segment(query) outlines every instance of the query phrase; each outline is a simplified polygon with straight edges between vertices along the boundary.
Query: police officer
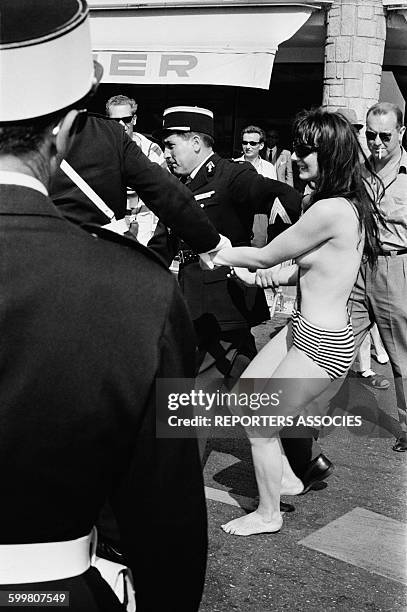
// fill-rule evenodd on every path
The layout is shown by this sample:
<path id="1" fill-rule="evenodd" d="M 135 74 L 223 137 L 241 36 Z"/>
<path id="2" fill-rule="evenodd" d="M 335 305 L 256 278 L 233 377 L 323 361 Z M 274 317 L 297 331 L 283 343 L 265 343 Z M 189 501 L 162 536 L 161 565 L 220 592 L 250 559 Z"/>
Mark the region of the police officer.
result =
<path id="1" fill-rule="evenodd" d="M 164 111 L 162 135 L 165 147 L 165 156 L 171 171 L 185 182 L 194 195 L 196 204 L 203 209 L 219 232 L 230 239 L 233 245 L 250 245 L 254 214 L 259 213 L 269 213 L 277 196 L 293 222 L 300 216 L 300 196 L 295 190 L 285 184 L 259 175 L 250 163 L 223 159 L 213 151 L 214 141 L 214 121 L 212 112 L 204 108 L 186 106 L 170 107 Z M 169 262 L 177 248 L 180 261 L 179 281 L 188 304 L 198 337 L 199 354 L 198 370 L 207 372 L 211 362 L 219 375 L 231 378 L 238 376 L 256 353 L 255 341 L 249 329 L 270 317 L 263 290 L 245 287 L 231 277 L 229 268 L 223 267 L 214 271 L 202 270 L 198 262 L 198 256 L 191 244 L 178 242 L 174 238 L 174 232 L 167 242 L 162 225 L 148 245 L 162 255 L 166 253 Z"/>
<path id="2" fill-rule="evenodd" d="M 0 389 L 0 454 L 2 497 L 0 508 L 0 590 L 48 593 L 44 605 L 68 605 L 72 612 L 115 612 L 124 609 L 97 570 L 90 566 L 91 531 L 106 497 L 110 498 L 121 532 L 122 544 L 134 574 L 138 612 L 154 611 L 191 612 L 198 609 L 203 585 L 206 554 L 206 514 L 199 457 L 195 440 L 155 440 L 155 382 L 158 377 L 191 377 L 194 352 L 192 327 L 176 282 L 156 257 L 136 242 L 106 232 L 102 240 L 65 221 L 47 193 L 50 179 L 71 144 L 89 93 L 99 81 L 93 69 L 86 0 L 59 0 L 57 10 L 52 10 L 48 0 L 2 0 L 0 11 L 0 91 L 0 218 L 1 222 Z"/>
<path id="3" fill-rule="evenodd" d="M 117 220 L 125 217 L 127 204 L 127 187 L 135 190 L 152 212 L 176 233 L 191 244 L 197 252 L 205 252 L 215 247 L 220 238 L 214 227 L 210 223 L 208 218 L 200 208 L 196 206 L 190 192 L 166 170 L 147 158 L 136 143 L 131 140 L 120 125 L 114 120 L 94 114 L 89 114 L 82 130 L 73 143 L 65 159 L 71 167 L 97 195 L 107 207 L 98 208 L 92 200 L 65 172 L 58 168 L 52 179 L 50 190 L 53 201 L 63 215 L 71 222 L 86 227 L 91 224 L 104 225 L 110 222 L 110 215 L 114 214 Z"/>

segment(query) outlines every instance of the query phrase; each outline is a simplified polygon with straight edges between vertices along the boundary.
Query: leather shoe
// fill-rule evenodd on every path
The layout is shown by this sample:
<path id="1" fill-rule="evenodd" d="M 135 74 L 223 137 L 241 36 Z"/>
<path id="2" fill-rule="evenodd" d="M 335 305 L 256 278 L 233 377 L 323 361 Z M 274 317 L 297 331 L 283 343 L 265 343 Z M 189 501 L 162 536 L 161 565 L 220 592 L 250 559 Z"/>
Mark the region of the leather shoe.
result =
<path id="1" fill-rule="evenodd" d="M 392 450 L 396 451 L 397 452 L 403 452 L 407 451 L 407 436 L 405 435 L 398 437 L 396 440 L 396 442 L 392 448 Z"/>
<path id="2" fill-rule="evenodd" d="M 304 488 L 300 495 L 304 494 L 311 490 L 315 484 L 327 478 L 334 471 L 334 467 L 327 457 L 321 454 L 312 461 L 311 461 L 305 473 L 301 479 L 304 485 Z"/>

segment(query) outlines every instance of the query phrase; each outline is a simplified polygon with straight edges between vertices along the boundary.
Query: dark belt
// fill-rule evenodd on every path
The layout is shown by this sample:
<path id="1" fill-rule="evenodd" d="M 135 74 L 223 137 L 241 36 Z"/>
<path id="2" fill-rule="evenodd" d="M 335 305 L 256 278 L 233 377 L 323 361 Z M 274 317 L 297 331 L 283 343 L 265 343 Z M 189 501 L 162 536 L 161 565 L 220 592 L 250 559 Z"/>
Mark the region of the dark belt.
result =
<path id="1" fill-rule="evenodd" d="M 199 262 L 199 254 L 192 250 L 188 249 L 180 249 L 177 254 L 178 260 L 179 258 L 180 265 L 185 265 L 193 263 Z"/>
<path id="2" fill-rule="evenodd" d="M 199 255 L 196 251 L 189 249 L 180 249 L 177 254 L 177 258 L 182 266 L 187 264 L 199 262 Z M 232 246 L 250 246 L 250 243 L 246 242 L 237 242 Z"/>
<path id="3" fill-rule="evenodd" d="M 382 249 L 378 251 L 378 255 L 381 256 L 385 256 L 392 257 L 400 255 L 407 254 L 407 248 L 403 249 L 397 250 L 384 250 Z"/>

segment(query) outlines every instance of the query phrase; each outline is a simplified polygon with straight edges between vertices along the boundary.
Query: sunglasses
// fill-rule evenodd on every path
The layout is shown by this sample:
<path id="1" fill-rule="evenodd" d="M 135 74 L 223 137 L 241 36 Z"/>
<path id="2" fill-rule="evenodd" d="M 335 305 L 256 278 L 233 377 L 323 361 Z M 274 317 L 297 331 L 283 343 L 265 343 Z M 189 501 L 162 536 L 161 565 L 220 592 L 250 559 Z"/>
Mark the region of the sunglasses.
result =
<path id="1" fill-rule="evenodd" d="M 306 157 L 312 153 L 317 151 L 317 147 L 301 143 L 294 143 L 293 148 L 293 150 L 297 158 L 302 158 Z"/>
<path id="2" fill-rule="evenodd" d="M 117 122 L 122 122 L 126 124 L 126 125 L 130 124 L 133 118 L 133 115 L 129 115 L 131 116 L 115 117 L 111 117 L 111 119 Z"/>
<path id="3" fill-rule="evenodd" d="M 243 139 L 242 144 L 242 146 L 246 146 L 249 145 L 253 147 L 258 145 L 262 143 L 259 140 L 258 142 L 254 141 L 244 141 Z"/>
<path id="4" fill-rule="evenodd" d="M 382 142 L 383 143 L 389 143 L 392 137 L 392 133 L 380 132 L 376 132 L 368 130 L 367 129 L 365 133 L 367 141 L 375 141 L 378 135 L 379 137 Z"/>

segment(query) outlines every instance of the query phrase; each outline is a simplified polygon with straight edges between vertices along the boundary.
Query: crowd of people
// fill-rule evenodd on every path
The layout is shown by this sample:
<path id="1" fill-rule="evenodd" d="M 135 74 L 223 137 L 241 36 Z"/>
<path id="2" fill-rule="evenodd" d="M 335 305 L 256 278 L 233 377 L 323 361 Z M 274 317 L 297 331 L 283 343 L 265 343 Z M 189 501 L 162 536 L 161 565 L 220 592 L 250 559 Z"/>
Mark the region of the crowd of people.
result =
<path id="1" fill-rule="evenodd" d="M 407 340 L 406 333 L 407 189 L 407 154 L 401 145 L 405 129 L 401 109 L 387 102 L 371 106 L 366 118 L 367 157 L 359 141 L 359 124 L 344 112 L 316 109 L 299 114 L 293 124 L 293 153 L 280 147 L 278 131 L 248 124 L 241 132 L 242 155 L 234 160 L 222 159 L 215 151 L 213 112 L 197 106 L 176 106 L 164 110 L 158 144 L 135 130 L 137 105 L 134 99 L 119 94 L 106 101 L 106 116 L 85 113 L 101 78 L 101 68 L 92 58 L 86 1 L 60 0 L 58 12 L 49 10 L 49 2 L 3 0 L 0 57 L 2 62 L 0 108 L 1 335 L 0 438 L 3 496 L 0 512 L 0 591 L 69 592 L 72 612 L 112 612 L 126 609 L 93 564 L 95 550 L 131 568 L 138 611 L 197 612 L 204 584 L 207 550 L 207 529 L 202 464 L 208 452 L 207 439 L 156 438 L 156 382 L 163 378 L 194 379 L 201 389 L 221 378 L 226 389 L 237 389 L 250 378 L 272 395 L 277 380 L 284 388 L 283 414 L 296 418 L 314 402 L 334 395 L 360 350 L 361 379 L 381 390 L 391 384 L 371 371 L 367 341 L 370 331 L 380 360 L 389 360 L 394 376 L 400 431 L 392 450 L 407 451 Z M 260 498 L 257 509 L 222 526 L 226 533 L 241 536 L 277 532 L 282 526 L 280 494 L 301 495 L 331 474 L 333 466 L 319 446 L 314 428 L 260 431 L 247 427 Z M 297 302 L 290 321 L 258 354 L 252 328 L 270 317 L 263 289 L 297 286 Z M 307 189 L 306 197 L 293 187 L 293 161 Z M 111 231 L 115 221 L 127 218 L 124 232 Z M 175 257 L 179 262 L 178 279 L 167 270 Z M 35 44 L 38 53 L 29 60 L 26 51 Z M 22 96 L 21 83 L 32 84 Z M 65 56 L 63 72 L 58 51 Z"/>

